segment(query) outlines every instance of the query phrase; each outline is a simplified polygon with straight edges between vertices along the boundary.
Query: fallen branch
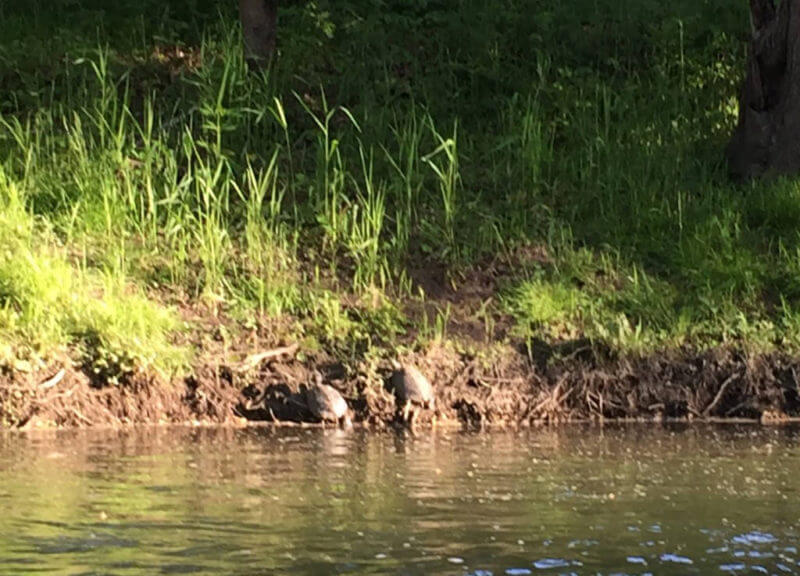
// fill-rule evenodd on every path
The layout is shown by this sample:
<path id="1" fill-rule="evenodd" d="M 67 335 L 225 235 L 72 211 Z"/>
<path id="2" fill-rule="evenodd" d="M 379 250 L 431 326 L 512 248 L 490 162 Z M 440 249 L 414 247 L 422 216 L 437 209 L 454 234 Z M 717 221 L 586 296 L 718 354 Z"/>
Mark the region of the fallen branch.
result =
<path id="1" fill-rule="evenodd" d="M 482 385 L 487 385 L 491 383 L 496 384 L 513 384 L 524 383 L 525 379 L 521 377 L 505 378 L 481 376 L 475 379 Z"/>
<path id="2" fill-rule="evenodd" d="M 281 347 L 250 355 L 235 368 L 237 372 L 246 372 L 255 368 L 265 361 L 273 359 L 282 356 L 295 354 L 298 348 L 298 343 L 294 343 L 288 346 Z"/>
<path id="3" fill-rule="evenodd" d="M 86 425 L 91 426 L 93 425 L 93 422 L 78 411 L 76 408 L 73 407 L 69 409 L 69 411 L 80 420 L 84 422 Z"/>
<path id="4" fill-rule="evenodd" d="M 730 384 L 738 375 L 736 374 L 731 374 L 723 383 L 711 403 L 704 409 L 702 413 L 702 417 L 707 418 L 712 410 L 713 410 L 720 401 L 726 390 Z"/>
<path id="5" fill-rule="evenodd" d="M 545 398 L 535 405 L 531 411 L 534 414 L 538 414 L 545 410 L 550 413 L 556 413 L 563 410 L 563 403 L 575 390 L 574 386 L 561 395 L 561 390 L 563 385 L 567 378 L 563 376 L 549 393 L 545 394 Z"/>
<path id="6" fill-rule="evenodd" d="M 65 369 L 61 368 L 55 375 L 49 379 L 41 383 L 39 386 L 40 389 L 45 390 L 52 388 L 58 384 L 64 377 L 66 373 Z"/>

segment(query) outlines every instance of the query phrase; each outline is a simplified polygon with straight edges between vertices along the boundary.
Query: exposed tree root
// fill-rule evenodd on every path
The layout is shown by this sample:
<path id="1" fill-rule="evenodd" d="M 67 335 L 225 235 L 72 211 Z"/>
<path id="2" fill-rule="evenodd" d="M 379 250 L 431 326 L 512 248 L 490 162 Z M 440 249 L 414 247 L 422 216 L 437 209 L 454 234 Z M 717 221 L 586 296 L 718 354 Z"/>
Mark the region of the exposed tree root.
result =
<path id="1" fill-rule="evenodd" d="M 779 355 L 748 355 L 732 350 L 717 350 L 703 353 L 679 352 L 640 358 L 610 359 L 575 357 L 542 367 L 510 349 L 488 362 L 439 348 L 412 358 L 436 385 L 438 422 L 483 427 L 593 420 L 702 420 L 747 419 L 775 423 L 800 415 L 800 396 L 797 377 L 800 359 Z M 0 421 L 11 427 L 79 427 L 171 423 L 242 423 L 259 421 L 285 425 L 300 424 L 310 421 L 301 390 L 311 370 L 320 367 L 313 358 L 305 365 L 291 355 L 273 354 L 267 363 L 244 373 L 222 366 L 202 366 L 187 380 L 169 384 L 141 376 L 128 385 L 96 389 L 82 373 L 66 369 L 44 382 L 30 374 L 26 379 L 7 376 L 0 379 Z M 388 362 L 377 377 L 364 366 L 349 370 L 334 366 L 325 375 L 346 373 L 344 378 L 330 379 L 348 398 L 358 423 L 380 427 L 393 425 L 396 407 L 386 379 L 390 370 Z M 430 422 L 434 414 L 422 412 L 420 422 Z"/>

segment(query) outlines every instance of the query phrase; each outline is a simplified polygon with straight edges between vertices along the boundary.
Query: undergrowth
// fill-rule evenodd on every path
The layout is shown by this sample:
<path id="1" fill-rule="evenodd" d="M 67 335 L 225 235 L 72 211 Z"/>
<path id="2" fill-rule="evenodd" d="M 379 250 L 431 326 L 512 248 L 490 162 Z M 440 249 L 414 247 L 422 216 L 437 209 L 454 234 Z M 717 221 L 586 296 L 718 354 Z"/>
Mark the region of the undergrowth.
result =
<path id="1" fill-rule="evenodd" d="M 57 3 L 6 3 L 0 65 L 0 158 L 2 169 L 0 327 L 11 348 L 23 343 L 44 351 L 70 345 L 82 350 L 94 370 L 111 379 L 146 367 L 175 370 L 187 353 L 169 344 L 177 332 L 192 330 L 163 308 L 164 294 L 188 293 L 198 306 L 229 309 L 236 318 L 288 318 L 307 341 L 345 356 L 392 347 L 398 335 L 415 331 L 421 340 L 454 338 L 449 318 L 464 313 L 492 328 L 506 314 L 514 320 L 513 338 L 559 340 L 588 338 L 631 353 L 685 345 L 703 347 L 729 343 L 766 349 L 798 346 L 800 287 L 800 191 L 793 181 L 735 187 L 727 181 L 720 154 L 734 124 L 747 28 L 746 6 L 722 1 L 572 0 L 555 6 L 538 0 L 486 2 L 318 2 L 282 7 L 279 57 L 268 72 L 247 69 L 233 7 L 212 2 L 119 2 L 104 11 L 80 0 Z M 490 261 L 504 261 L 509 272 L 478 306 L 458 310 L 446 298 L 421 291 L 422 277 L 441 270 L 441 292 L 457 289 Z"/>
<path id="2" fill-rule="evenodd" d="M 164 306 L 149 300 L 145 295 L 125 284 L 121 276 L 89 269 L 79 255 L 70 255 L 44 223 L 37 222 L 25 209 L 20 190 L 0 172 L 0 334 L 4 345 L 0 350 L 0 365 L 12 369 L 25 365 L 32 369 L 46 352 L 60 351 L 84 363 L 91 374 L 106 383 L 121 384 L 140 373 L 158 371 L 166 379 L 184 370 L 188 363 L 187 351 L 173 344 L 171 334 L 178 326 L 177 316 Z"/>

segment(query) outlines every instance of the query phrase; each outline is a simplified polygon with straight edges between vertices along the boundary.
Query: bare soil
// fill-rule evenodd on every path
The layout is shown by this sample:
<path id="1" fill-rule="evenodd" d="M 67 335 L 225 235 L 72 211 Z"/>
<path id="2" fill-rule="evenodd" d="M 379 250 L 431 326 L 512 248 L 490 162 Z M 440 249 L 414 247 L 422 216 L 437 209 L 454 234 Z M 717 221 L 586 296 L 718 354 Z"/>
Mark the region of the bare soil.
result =
<path id="1" fill-rule="evenodd" d="M 622 356 L 587 340 L 535 341 L 528 346 L 513 336 L 512 321 L 493 308 L 491 330 L 481 320 L 481 312 L 491 305 L 509 268 L 549 259 L 545 248 L 534 246 L 491 261 L 453 278 L 442 268 L 427 266 L 411 272 L 412 279 L 429 297 L 427 301 L 437 311 L 449 305 L 452 311 L 447 324 L 447 344 L 435 345 L 398 359 L 418 366 L 433 383 L 437 398 L 437 413 L 421 413 L 419 424 L 439 423 L 474 427 L 515 426 L 594 420 L 750 420 L 773 424 L 800 418 L 800 358 L 778 353 L 748 353 L 730 346 L 702 352 L 689 348 L 663 351 L 644 356 Z M 206 309 L 182 300 L 175 303 L 195 332 L 184 336 L 199 353 L 189 377 L 167 381 L 154 375 L 138 374 L 123 385 L 101 386 L 67 357 L 35 371 L 0 373 L 0 427 L 23 428 L 50 427 L 113 427 L 141 424 L 245 424 L 259 422 L 286 425 L 315 425 L 301 390 L 316 369 L 345 396 L 356 424 L 379 428 L 398 424 L 394 395 L 389 383 L 392 370 L 387 349 L 382 359 L 354 359 L 346 363 L 291 340 L 292 328 L 281 320 L 258 322 L 258 328 L 243 329 L 220 309 Z M 420 316 L 433 311 L 406 301 L 404 313 L 419 325 Z M 413 349 L 414 334 L 407 334 L 401 343 Z"/>
<path id="2" fill-rule="evenodd" d="M 541 342 L 533 359 L 510 345 L 495 349 L 480 358 L 455 351 L 452 347 L 435 347 L 402 360 L 415 363 L 434 382 L 437 398 L 437 422 L 470 426 L 519 426 L 589 420 L 693 420 L 748 419 L 771 423 L 782 422 L 800 416 L 799 359 L 776 355 L 749 355 L 726 348 L 706 352 L 678 351 L 637 358 L 610 358 L 577 343 L 566 349 L 549 348 Z M 142 376 L 122 386 L 95 387 L 81 371 L 69 368 L 55 385 L 52 377 L 58 370 L 0 376 L 0 420 L 6 427 L 81 427 L 176 423 L 241 424 L 256 422 L 296 425 L 315 423 L 303 404 L 302 388 L 314 368 L 322 371 L 328 381 L 341 391 L 352 408 L 355 422 L 369 427 L 384 427 L 396 424 L 394 396 L 388 384 L 389 362 L 347 368 L 319 354 L 304 354 L 302 361 L 291 351 L 251 366 L 245 362 L 198 365 L 191 377 L 172 383 Z M 435 414 L 427 413 L 419 418 L 422 425 L 430 424 Z"/>

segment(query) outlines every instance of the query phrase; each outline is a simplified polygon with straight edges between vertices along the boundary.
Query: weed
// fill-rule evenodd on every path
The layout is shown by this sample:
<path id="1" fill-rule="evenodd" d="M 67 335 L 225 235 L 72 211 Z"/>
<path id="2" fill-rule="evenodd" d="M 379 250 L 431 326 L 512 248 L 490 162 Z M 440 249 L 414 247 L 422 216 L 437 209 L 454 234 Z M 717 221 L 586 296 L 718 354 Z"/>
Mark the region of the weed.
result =
<path id="1" fill-rule="evenodd" d="M 167 334 L 180 327 L 143 300 L 155 284 L 161 294 L 183 294 L 267 316 L 291 316 L 314 339 L 346 354 L 388 341 L 375 318 L 392 325 L 389 334 L 415 328 L 429 339 L 447 339 L 451 312 L 447 298 L 419 298 L 414 271 L 444 267 L 444 277 L 535 246 L 546 247 L 547 258 L 510 258 L 500 304 L 477 311 L 490 341 L 500 314 L 511 314 L 518 338 L 589 338 L 631 351 L 683 345 L 797 346 L 800 193 L 793 180 L 735 188 L 725 180 L 720 153 L 736 119 L 736 92 L 745 58 L 738 38 L 748 29 L 744 4 L 733 10 L 724 1 L 659 3 L 575 0 L 560 4 L 510 1 L 499 7 L 475 0 L 418 11 L 351 0 L 329 12 L 314 3 L 284 7 L 281 56 L 268 73 L 248 72 L 232 12 L 209 1 L 169 0 L 171 20 L 147 13 L 134 23 L 118 15 L 140 7 L 127 0 L 100 14 L 78 0 L 38 13 L 35 28 L 23 8 L 7 7 L 0 75 L 6 89 L 0 97 L 0 239 L 0 327 L 10 341 L 35 337 L 41 350 L 67 344 L 87 346 L 86 358 L 108 379 L 149 366 L 178 364 Z M 351 303 L 369 301 L 397 309 L 437 309 L 435 317 L 408 315 L 408 325 Z"/>

